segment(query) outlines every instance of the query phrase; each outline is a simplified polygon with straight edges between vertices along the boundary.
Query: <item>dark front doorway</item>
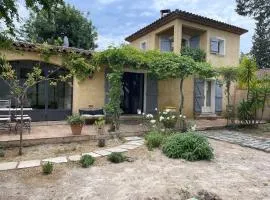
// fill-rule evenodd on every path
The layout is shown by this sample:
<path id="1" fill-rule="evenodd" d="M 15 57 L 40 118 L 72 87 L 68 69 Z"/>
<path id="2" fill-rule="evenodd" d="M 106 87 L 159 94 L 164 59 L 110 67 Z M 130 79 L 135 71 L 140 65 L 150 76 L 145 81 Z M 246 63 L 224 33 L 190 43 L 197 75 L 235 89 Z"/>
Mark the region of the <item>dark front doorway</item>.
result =
<path id="1" fill-rule="evenodd" d="M 143 112 L 144 82 L 144 74 L 142 73 L 137 73 L 125 72 L 122 79 L 123 84 L 121 108 L 122 109 L 124 114 L 138 114 L 139 112 Z"/>

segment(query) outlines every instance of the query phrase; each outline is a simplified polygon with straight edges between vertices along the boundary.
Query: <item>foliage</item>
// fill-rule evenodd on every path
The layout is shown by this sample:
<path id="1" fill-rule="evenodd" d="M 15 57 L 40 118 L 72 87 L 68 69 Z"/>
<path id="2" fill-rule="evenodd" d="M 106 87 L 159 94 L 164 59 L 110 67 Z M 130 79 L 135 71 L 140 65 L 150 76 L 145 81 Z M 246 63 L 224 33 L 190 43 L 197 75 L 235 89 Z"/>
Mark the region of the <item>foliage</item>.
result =
<path id="1" fill-rule="evenodd" d="M 208 141 L 206 137 L 203 136 L 196 133 L 190 132 L 186 133 L 179 133 L 169 137 L 163 146 L 163 151 L 165 155 L 171 158 L 182 158 L 190 161 L 203 160 L 210 160 L 214 157 L 213 150 Z"/>
<path id="2" fill-rule="evenodd" d="M 53 169 L 53 163 L 51 162 L 44 162 L 46 163 L 42 164 L 42 168 L 43 174 L 47 175 L 52 173 Z"/>
<path id="3" fill-rule="evenodd" d="M 179 112 L 182 114 L 184 103 L 183 85 L 184 79 L 191 75 L 195 73 L 196 66 L 196 62 L 191 58 L 186 56 L 180 56 L 173 53 L 166 53 L 168 52 L 161 54 L 160 56 L 156 58 L 152 61 L 150 66 L 150 70 L 154 75 L 160 79 L 176 78 L 180 78 L 180 94 L 181 96 L 180 101 Z"/>
<path id="4" fill-rule="evenodd" d="M 73 125 L 80 125 L 84 124 L 85 120 L 85 118 L 78 114 L 74 114 L 72 115 L 67 117 L 67 120 L 68 124 Z"/>
<path id="5" fill-rule="evenodd" d="M 228 66 L 226 67 L 221 67 L 217 69 L 218 73 L 223 77 L 223 82 L 225 83 L 226 89 L 227 100 L 227 104 L 230 105 L 230 90 L 232 82 L 233 82 L 237 81 L 238 75 L 238 68 L 234 67 L 230 67 Z"/>
<path id="6" fill-rule="evenodd" d="M 65 56 L 64 57 L 64 66 L 69 70 L 71 74 L 75 75 L 78 80 L 81 81 L 82 81 L 91 76 L 94 72 L 99 70 L 99 66 L 96 66 L 91 63 L 87 58 L 75 53 L 71 53 Z"/>
<path id="7" fill-rule="evenodd" d="M 269 1 L 265 0 L 236 0 L 237 6 L 236 10 L 239 15 L 245 16 L 249 16 L 253 17 L 256 22 L 256 26 L 255 33 L 253 37 L 253 42 L 252 53 L 255 57 L 256 59 L 257 65 L 261 68 L 265 67 L 268 68 L 270 67 L 270 59 L 269 55 L 270 49 L 270 34 L 269 36 L 270 28 L 270 6 Z"/>
<path id="8" fill-rule="evenodd" d="M 82 166 L 82 167 L 87 168 L 94 164 L 95 160 L 91 155 L 83 155 L 80 160 L 80 162 Z"/>
<path id="9" fill-rule="evenodd" d="M 99 120 L 95 120 L 94 125 L 95 123 L 95 126 L 99 129 L 104 127 L 105 125 L 105 120 L 102 118 L 97 119 Z"/>
<path id="10" fill-rule="evenodd" d="M 163 142 L 164 140 L 164 135 L 161 133 L 157 131 L 152 131 L 148 133 L 147 134 L 145 137 L 146 143 L 146 145 L 150 151 L 151 150 L 154 148 L 159 148 Z"/>
<path id="11" fill-rule="evenodd" d="M 270 29 L 270 16 L 267 22 L 263 21 L 265 20 L 260 19 L 256 24 L 255 32 L 253 36 L 253 44 L 251 52 L 254 57 L 256 58 L 256 62 L 259 68 L 270 68 L 270 58 L 269 54 L 270 50 L 270 33 L 269 35 Z"/>
<path id="12" fill-rule="evenodd" d="M 47 42 L 54 45 L 59 44 L 59 37 L 67 36 L 69 41 L 69 46 L 74 47 L 86 49 L 93 49 L 97 47 L 95 43 L 97 37 L 97 33 L 95 28 L 92 24 L 91 20 L 89 20 L 89 12 L 86 16 L 80 11 L 73 6 L 64 4 L 60 6 L 51 10 L 55 14 L 50 17 L 46 11 L 42 11 L 37 13 L 32 12 L 29 18 L 26 22 L 21 31 L 23 35 L 27 41 L 32 42 L 42 43 Z"/>
<path id="13" fill-rule="evenodd" d="M 171 129 L 175 128 L 176 122 L 177 122 L 177 118 L 175 114 L 176 113 L 174 113 L 169 110 L 164 110 L 166 111 L 160 112 L 159 117 L 159 121 L 163 123 L 164 127 L 167 128 Z"/>
<path id="14" fill-rule="evenodd" d="M 4 157 L 5 155 L 5 151 L 3 147 L 3 146 L 0 145 L 0 157 Z"/>
<path id="15" fill-rule="evenodd" d="M 114 163 L 120 163 L 125 161 L 126 159 L 126 158 L 122 153 L 116 152 L 114 152 L 109 155 L 108 156 L 108 160 Z"/>
<path id="16" fill-rule="evenodd" d="M 206 54 L 203 50 L 198 48 L 185 47 L 181 49 L 181 55 L 183 56 L 187 56 L 191 57 L 194 61 L 199 62 L 205 62 L 206 58 Z"/>
<path id="17" fill-rule="evenodd" d="M 0 20 L 4 22 L 4 23 L 12 34 L 14 34 L 15 25 L 14 24 L 16 19 L 17 23 L 20 19 L 18 11 L 18 6 L 17 1 L 13 0 L 3 0 L 5 1 L 1 1 L 0 8 Z M 63 0 L 56 0 L 52 1 L 44 0 L 25 0 L 25 2 L 26 8 L 34 10 L 36 12 L 42 11 L 47 12 L 49 16 L 52 16 L 53 12 L 52 11 L 56 9 L 58 5 L 63 3 Z"/>
<path id="18" fill-rule="evenodd" d="M 240 64 L 238 78 L 241 87 L 242 86 L 247 87 L 247 92 L 248 90 L 247 97 L 249 94 L 249 92 L 252 85 L 252 82 L 255 80 L 256 76 L 257 66 L 255 60 L 253 58 L 245 57 L 244 57 L 241 62 Z"/>

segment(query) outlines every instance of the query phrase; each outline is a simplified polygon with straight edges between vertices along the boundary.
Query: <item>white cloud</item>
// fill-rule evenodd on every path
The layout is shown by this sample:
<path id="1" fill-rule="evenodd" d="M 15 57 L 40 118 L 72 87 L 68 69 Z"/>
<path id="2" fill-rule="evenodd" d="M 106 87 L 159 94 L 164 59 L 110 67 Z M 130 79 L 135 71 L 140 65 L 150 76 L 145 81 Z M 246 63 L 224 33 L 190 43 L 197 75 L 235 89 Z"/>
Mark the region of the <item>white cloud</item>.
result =
<path id="1" fill-rule="evenodd" d="M 116 2 L 123 1 L 121 0 L 96 0 L 98 3 L 106 5 Z"/>
<path id="2" fill-rule="evenodd" d="M 97 51 L 103 50 L 109 47 L 110 46 L 118 46 L 126 42 L 124 40 L 125 36 L 124 35 L 118 36 L 113 35 L 109 34 L 104 34 L 106 35 L 99 34 L 97 42 L 98 46 Z"/>

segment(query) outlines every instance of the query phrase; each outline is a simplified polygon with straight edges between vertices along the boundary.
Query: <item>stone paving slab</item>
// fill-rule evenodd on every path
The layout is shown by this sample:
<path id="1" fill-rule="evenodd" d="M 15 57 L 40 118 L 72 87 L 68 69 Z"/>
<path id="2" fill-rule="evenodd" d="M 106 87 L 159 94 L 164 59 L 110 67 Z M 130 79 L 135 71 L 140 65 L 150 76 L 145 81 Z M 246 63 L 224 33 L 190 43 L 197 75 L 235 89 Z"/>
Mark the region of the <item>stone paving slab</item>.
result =
<path id="1" fill-rule="evenodd" d="M 126 152 L 129 150 L 118 147 L 113 147 L 115 148 L 106 149 L 106 151 L 115 152 L 121 153 L 122 152 Z"/>
<path id="2" fill-rule="evenodd" d="M 132 141 L 125 144 L 130 145 L 142 146 L 144 143 L 144 142 Z"/>
<path id="3" fill-rule="evenodd" d="M 137 145 L 133 145 L 129 144 L 131 145 L 125 144 L 118 147 L 121 148 L 122 148 L 130 150 L 140 147 Z"/>
<path id="4" fill-rule="evenodd" d="M 90 153 L 84 153 L 81 155 L 91 155 L 93 157 L 98 157 L 102 156 L 98 154 L 93 152 L 88 152 Z"/>
<path id="5" fill-rule="evenodd" d="M 207 137 L 218 140 L 226 141 L 227 142 L 238 144 L 242 146 L 256 149 L 264 151 L 270 153 L 270 139 L 268 138 L 258 137 L 250 135 L 236 131 L 222 130 L 216 130 L 214 131 L 203 131 L 199 132 L 201 133 Z"/>
<path id="6" fill-rule="evenodd" d="M 26 161 L 20 161 L 19 164 L 17 168 L 21 169 L 24 168 L 36 167 L 40 166 L 41 162 L 41 160 L 30 160 Z"/>
<path id="7" fill-rule="evenodd" d="M 13 169 L 15 169 L 17 166 L 18 162 L 7 162 L 3 163 L 0 163 L 0 171 L 8 170 Z"/>
<path id="8" fill-rule="evenodd" d="M 102 156 L 106 156 L 111 154 L 112 153 L 106 150 L 97 150 L 99 151 L 94 151 L 95 154 L 98 154 Z"/>
<path id="9" fill-rule="evenodd" d="M 59 157 L 49 158 L 42 160 L 42 162 L 46 162 L 59 163 L 66 163 L 67 161 L 67 159 L 64 155 L 63 157 Z"/>
<path id="10" fill-rule="evenodd" d="M 124 139 L 128 141 L 133 141 L 142 140 L 142 138 L 137 136 L 133 136 L 135 137 L 125 137 Z"/>
<path id="11" fill-rule="evenodd" d="M 72 155 L 68 157 L 68 160 L 72 161 L 76 162 L 74 161 L 79 161 L 81 159 L 81 155 Z"/>

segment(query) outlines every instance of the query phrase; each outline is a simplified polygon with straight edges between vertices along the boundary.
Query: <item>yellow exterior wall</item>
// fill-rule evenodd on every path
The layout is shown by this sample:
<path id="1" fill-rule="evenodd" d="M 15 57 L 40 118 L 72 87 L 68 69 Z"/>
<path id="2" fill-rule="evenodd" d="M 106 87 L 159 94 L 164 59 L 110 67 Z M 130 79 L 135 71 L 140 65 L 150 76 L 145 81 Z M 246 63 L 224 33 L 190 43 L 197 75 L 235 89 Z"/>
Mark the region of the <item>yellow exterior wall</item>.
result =
<path id="1" fill-rule="evenodd" d="M 207 60 L 210 63 L 215 67 L 226 66 L 238 66 L 239 62 L 240 40 L 240 35 L 239 35 L 210 27 L 178 19 L 173 21 L 131 42 L 130 45 L 140 49 L 140 43 L 146 41 L 147 45 L 147 50 L 159 49 L 159 41 L 158 34 L 170 28 L 174 28 L 174 52 L 179 54 L 181 46 L 182 32 L 183 27 L 187 27 L 196 29 L 203 32 L 200 36 L 200 48 L 206 52 Z M 174 106 L 178 108 L 179 106 L 180 93 L 179 88 L 180 81 L 176 79 L 177 80 L 169 80 L 159 81 L 158 86 L 158 104 L 160 110 L 167 106 Z M 193 78 L 189 78 L 184 81 L 184 97 L 185 95 L 184 113 L 189 117 L 193 117 L 194 93 L 194 82 Z M 211 37 L 217 37 L 221 38 L 225 40 L 225 55 L 223 56 L 215 55 L 210 53 L 210 41 Z M 223 111 L 226 107 L 226 98 L 223 92 Z M 234 93 L 233 89 L 231 93 Z"/>
<path id="2" fill-rule="evenodd" d="M 73 85 L 73 112 L 76 113 L 78 112 L 79 108 L 88 108 L 89 105 L 92 105 L 97 108 L 101 108 L 104 107 L 105 93 L 104 87 L 105 83 L 104 71 L 103 69 L 98 72 L 95 72 L 93 77 L 90 79 L 85 80 L 82 82 L 77 81 L 79 80 L 74 80 Z"/>
<path id="3" fill-rule="evenodd" d="M 94 74 L 93 78 L 80 82 L 75 78 L 74 77 L 73 86 L 73 103 L 72 101 L 73 107 L 72 112 L 74 113 L 78 112 L 79 107 L 80 108 L 86 108 L 90 105 L 93 105 L 95 107 L 103 107 L 104 105 L 105 92 L 104 91 L 104 70 L 102 69 L 101 71 L 94 73 Z M 42 61 L 42 60 L 38 52 L 11 51 L 6 51 L 0 50 L 0 53 L 4 55 L 8 61 L 23 60 Z M 62 65 L 62 57 L 60 56 L 54 55 L 56 56 L 51 56 L 48 63 L 60 66 Z"/>

